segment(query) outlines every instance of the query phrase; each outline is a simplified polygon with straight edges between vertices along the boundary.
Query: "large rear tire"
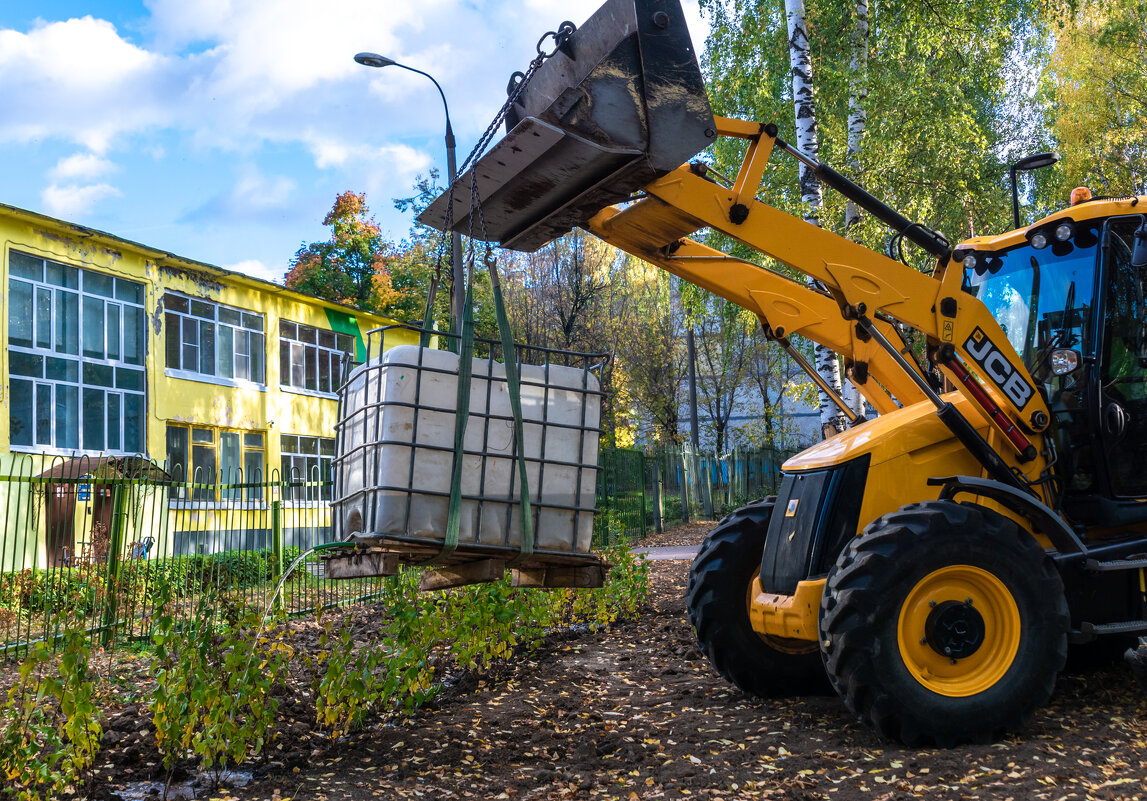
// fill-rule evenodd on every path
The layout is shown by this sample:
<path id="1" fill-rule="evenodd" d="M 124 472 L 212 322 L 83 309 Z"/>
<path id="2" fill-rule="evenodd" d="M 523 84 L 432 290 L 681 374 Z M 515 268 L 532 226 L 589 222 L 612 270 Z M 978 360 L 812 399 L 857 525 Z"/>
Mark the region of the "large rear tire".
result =
<path id="1" fill-rule="evenodd" d="M 828 690 L 816 642 L 764 637 L 752 629 L 748 613 L 750 584 L 759 570 L 773 502 L 771 498 L 744 507 L 729 515 L 708 535 L 691 568 L 687 594 L 688 615 L 703 652 L 720 675 L 746 692 L 763 697 L 804 694 Z"/>
<path id="2" fill-rule="evenodd" d="M 1023 727 L 1032 712 L 1047 701 L 1066 659 L 1069 616 L 1062 581 L 1051 560 L 1033 538 L 1006 517 L 975 505 L 936 501 L 911 505 L 876 520 L 843 552 L 831 572 L 822 601 L 820 631 L 822 656 L 831 681 L 850 709 L 885 736 L 912 745 L 952 746 L 965 742 L 986 742 Z"/>

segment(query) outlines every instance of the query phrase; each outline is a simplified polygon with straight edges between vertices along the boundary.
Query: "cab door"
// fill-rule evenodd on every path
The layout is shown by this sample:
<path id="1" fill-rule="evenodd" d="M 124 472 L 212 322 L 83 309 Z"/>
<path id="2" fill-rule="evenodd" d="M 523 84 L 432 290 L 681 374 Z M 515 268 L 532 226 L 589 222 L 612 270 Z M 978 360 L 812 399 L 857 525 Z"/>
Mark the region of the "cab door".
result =
<path id="1" fill-rule="evenodd" d="M 1114 498 L 1147 498 L 1147 308 L 1145 304 L 1147 277 L 1131 266 L 1135 232 L 1143 220 L 1142 215 L 1112 219 L 1107 224 L 1102 245 L 1104 306 L 1098 369 L 1099 383 L 1097 417 L 1109 491 Z"/>

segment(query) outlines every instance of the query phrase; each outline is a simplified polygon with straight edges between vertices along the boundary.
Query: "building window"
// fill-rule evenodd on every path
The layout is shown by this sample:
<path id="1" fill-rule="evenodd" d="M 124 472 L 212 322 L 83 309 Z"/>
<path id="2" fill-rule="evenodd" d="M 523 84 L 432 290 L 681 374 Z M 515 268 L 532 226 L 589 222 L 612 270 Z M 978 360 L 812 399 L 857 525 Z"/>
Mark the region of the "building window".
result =
<path id="1" fill-rule="evenodd" d="M 167 425 L 167 469 L 176 482 L 186 482 L 194 485 L 189 494 L 186 488 L 179 488 L 174 497 L 205 501 L 261 500 L 263 496 L 265 440 L 264 433 L 195 426 Z M 228 485 L 255 485 L 245 487 Z"/>
<path id="2" fill-rule="evenodd" d="M 14 449 L 40 449 L 131 454 L 145 451 L 145 287 L 141 283 L 52 261 L 12 250 L 9 259 L 9 305 L 10 443 Z"/>
<path id="3" fill-rule="evenodd" d="M 280 321 L 280 381 L 282 386 L 324 393 L 336 393 L 339 387 L 344 356 L 354 352 L 355 337 L 348 335 L 287 321 Z"/>
<path id="4" fill-rule="evenodd" d="M 281 435 L 281 448 L 282 480 L 289 483 L 283 498 L 298 501 L 331 500 L 332 462 L 335 450 L 335 439 L 294 435 Z"/>
<path id="5" fill-rule="evenodd" d="M 166 292 L 164 299 L 166 334 L 166 365 L 168 369 L 225 380 L 247 381 L 263 385 L 265 379 L 265 340 L 263 315 L 203 300 Z"/>

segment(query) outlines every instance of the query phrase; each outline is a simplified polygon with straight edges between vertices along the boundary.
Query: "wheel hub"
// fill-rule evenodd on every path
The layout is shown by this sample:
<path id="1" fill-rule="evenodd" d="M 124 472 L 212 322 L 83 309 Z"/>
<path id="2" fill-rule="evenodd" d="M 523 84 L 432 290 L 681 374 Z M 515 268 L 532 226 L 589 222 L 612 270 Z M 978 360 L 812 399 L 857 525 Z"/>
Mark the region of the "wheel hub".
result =
<path id="1" fill-rule="evenodd" d="M 925 624 L 925 640 L 937 653 L 954 660 L 968 657 L 975 653 L 984 642 L 986 629 L 983 617 L 970 601 L 945 601 L 932 607 Z"/>

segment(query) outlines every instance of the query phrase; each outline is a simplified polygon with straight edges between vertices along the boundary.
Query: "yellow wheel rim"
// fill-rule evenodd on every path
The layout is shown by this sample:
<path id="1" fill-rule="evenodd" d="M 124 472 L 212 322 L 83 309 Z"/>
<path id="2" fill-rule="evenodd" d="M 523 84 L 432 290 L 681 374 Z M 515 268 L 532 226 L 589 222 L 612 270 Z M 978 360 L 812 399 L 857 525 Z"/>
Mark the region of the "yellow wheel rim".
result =
<path id="1" fill-rule="evenodd" d="M 970 565 L 951 565 L 932 572 L 919 581 L 906 598 L 901 608 L 897 630 L 899 652 L 908 671 L 921 685 L 938 694 L 951 697 L 967 697 L 986 690 L 996 684 L 1012 665 L 1019 648 L 1021 624 L 1018 608 L 1010 592 L 1000 579 L 988 571 Z M 935 633 L 937 616 L 947 610 L 952 616 L 973 618 L 977 633 L 983 634 L 972 652 L 955 658 L 942 652 L 945 640 Z"/>

